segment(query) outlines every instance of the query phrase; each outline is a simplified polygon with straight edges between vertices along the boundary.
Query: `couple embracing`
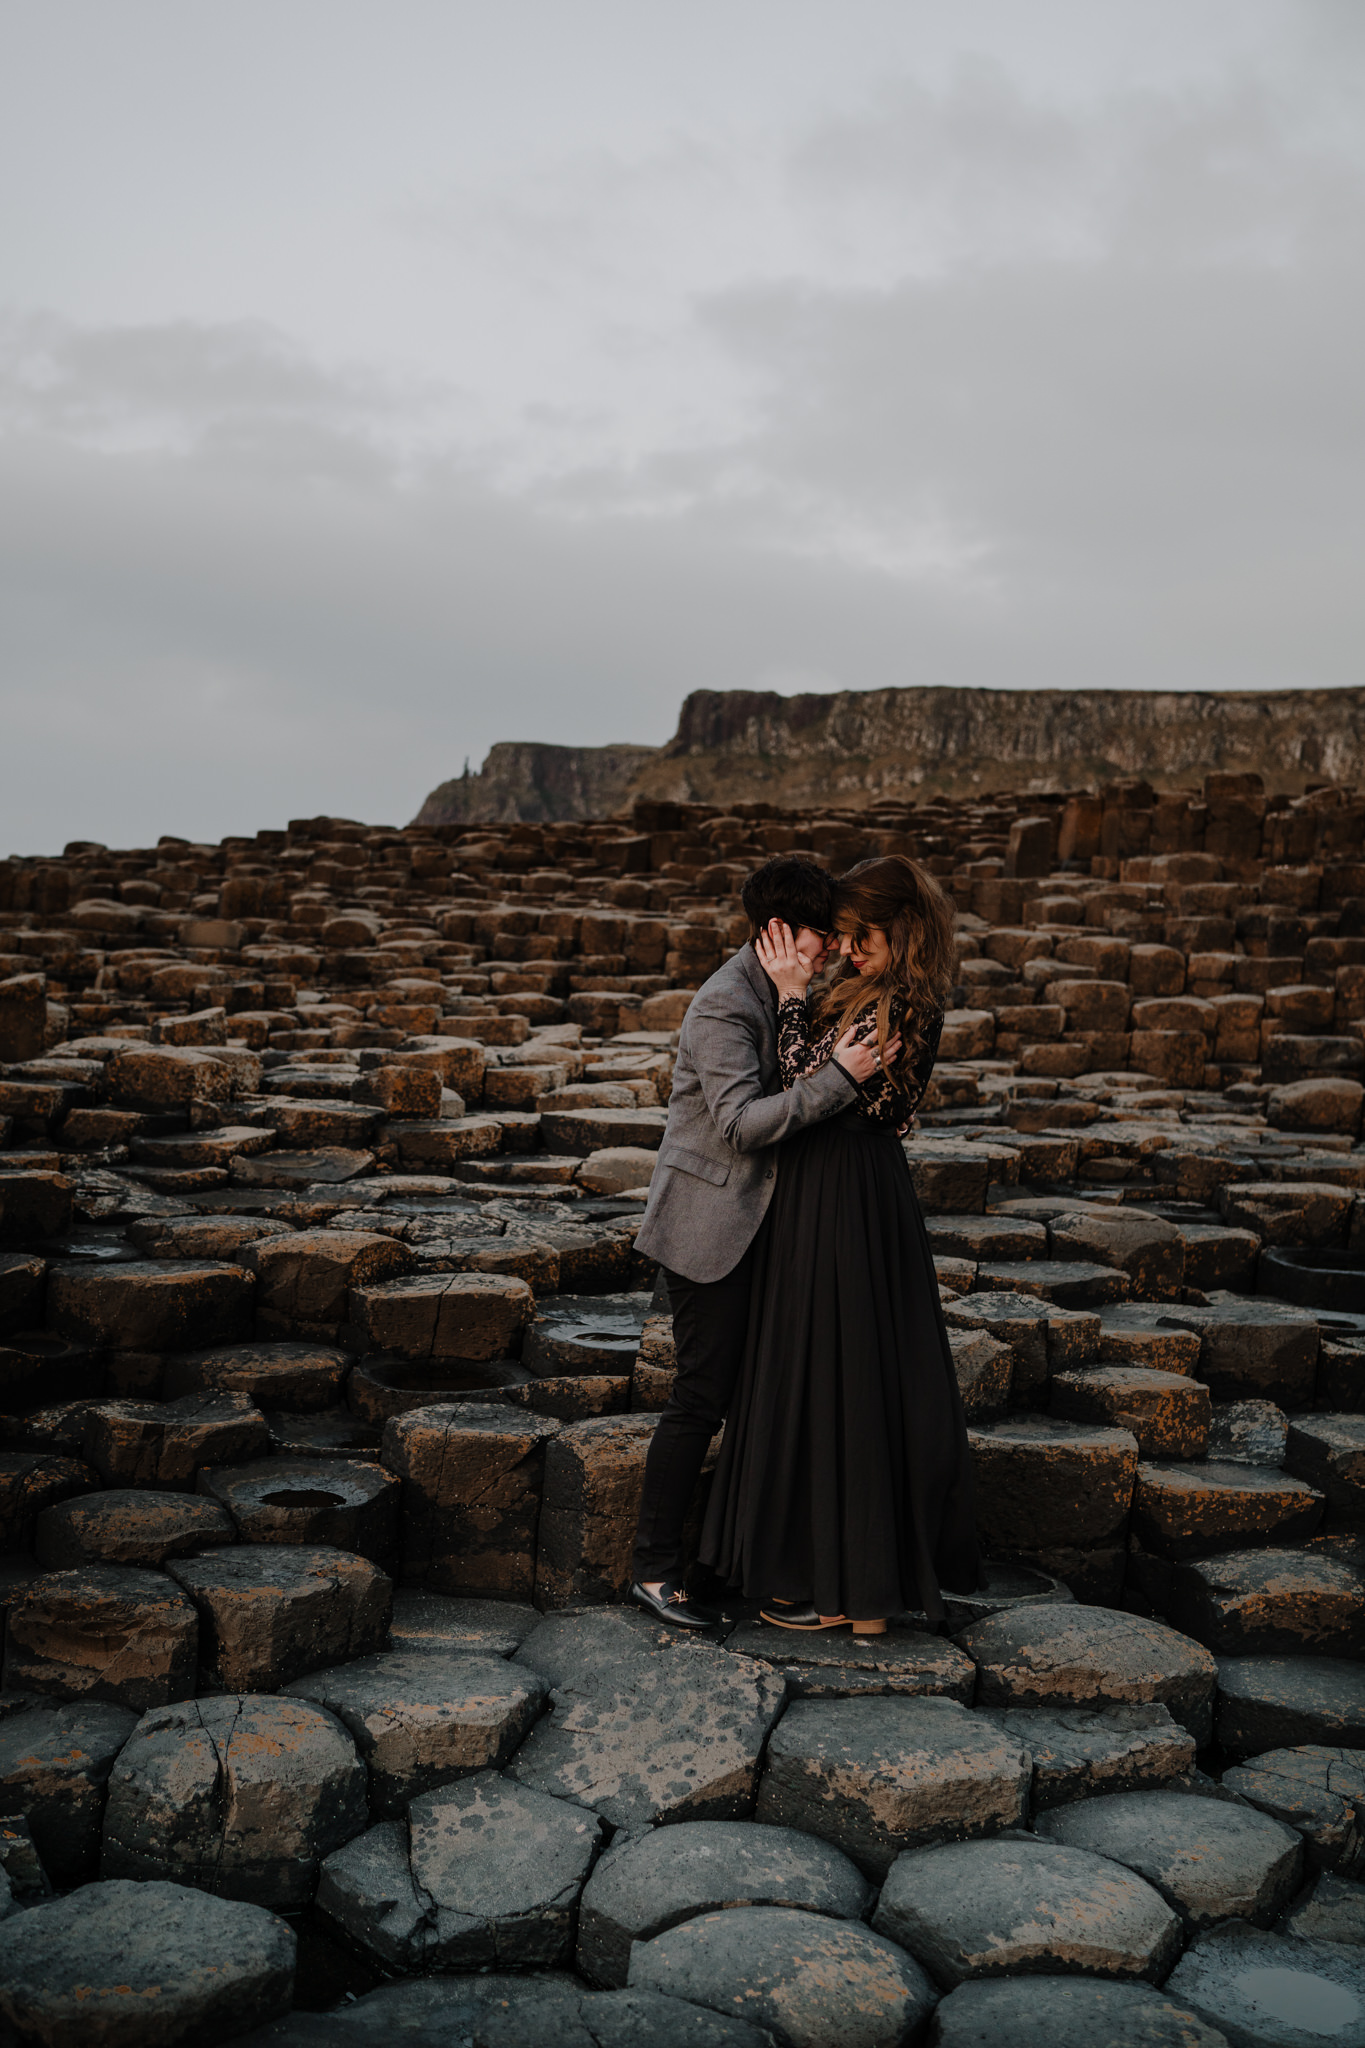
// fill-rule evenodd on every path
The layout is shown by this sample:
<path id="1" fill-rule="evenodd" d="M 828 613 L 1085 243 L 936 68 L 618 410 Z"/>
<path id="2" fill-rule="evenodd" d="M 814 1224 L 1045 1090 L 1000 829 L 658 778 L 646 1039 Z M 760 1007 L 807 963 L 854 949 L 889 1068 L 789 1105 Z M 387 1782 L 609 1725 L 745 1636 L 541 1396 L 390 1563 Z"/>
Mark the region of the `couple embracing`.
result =
<path id="1" fill-rule="evenodd" d="M 649 1449 L 636 1543 L 632 1599 L 674 1627 L 703 1628 L 720 1618 L 683 1588 L 682 1525 L 713 1433 L 726 1422 L 701 1543 L 700 1562 L 760 1605 L 765 1620 L 790 1628 L 882 1633 L 888 1618 L 910 1609 L 942 1622 L 942 1588 L 974 1589 L 979 1577 L 970 1454 L 928 1240 L 901 1143 L 932 1071 L 953 971 L 952 908 L 929 873 L 901 855 L 863 861 L 836 882 L 814 862 L 790 855 L 767 861 L 742 888 L 751 938 L 695 995 L 682 1027 L 668 1119 L 637 1247 L 661 1264 L 673 1315 L 678 1377 Z M 810 984 L 837 952 L 841 963 L 817 997 Z"/>

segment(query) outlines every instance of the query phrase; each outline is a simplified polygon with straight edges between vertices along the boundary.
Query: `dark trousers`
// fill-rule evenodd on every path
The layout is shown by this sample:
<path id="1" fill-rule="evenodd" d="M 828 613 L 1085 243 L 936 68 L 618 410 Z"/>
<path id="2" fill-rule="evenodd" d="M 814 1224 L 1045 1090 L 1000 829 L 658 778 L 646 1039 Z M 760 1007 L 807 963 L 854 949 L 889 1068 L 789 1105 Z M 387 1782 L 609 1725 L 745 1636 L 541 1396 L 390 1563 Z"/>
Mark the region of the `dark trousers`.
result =
<path id="1" fill-rule="evenodd" d="M 672 1310 L 677 1369 L 673 1390 L 656 1427 L 647 1458 L 634 1556 L 634 1578 L 647 1583 L 679 1575 L 684 1523 L 708 1447 L 729 1406 L 744 1353 L 754 1263 L 758 1238 L 731 1271 L 718 1281 L 700 1284 L 662 1268 Z"/>

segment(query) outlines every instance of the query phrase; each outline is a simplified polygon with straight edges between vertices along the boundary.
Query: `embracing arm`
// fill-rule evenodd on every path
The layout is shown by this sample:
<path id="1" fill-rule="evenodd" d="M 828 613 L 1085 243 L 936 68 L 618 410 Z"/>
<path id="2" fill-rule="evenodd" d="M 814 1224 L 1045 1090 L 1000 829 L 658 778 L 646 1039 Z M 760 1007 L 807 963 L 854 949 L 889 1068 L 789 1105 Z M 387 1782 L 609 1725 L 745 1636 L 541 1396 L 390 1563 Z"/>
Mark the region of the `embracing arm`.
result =
<path id="1" fill-rule="evenodd" d="M 857 1098 L 854 1083 L 831 1061 L 775 1094 L 764 1093 L 757 1030 L 752 1016 L 720 993 L 695 1000 L 689 1015 L 689 1049 L 698 1080 L 716 1129 L 734 1150 L 743 1153 L 761 1150 L 847 1107 Z"/>
<path id="2" fill-rule="evenodd" d="M 792 1087 L 798 1079 L 814 1071 L 829 1058 L 834 1035 L 831 1030 L 826 1039 L 812 1043 L 809 1034 L 809 1017 L 806 1000 L 803 995 L 784 995 L 779 1002 L 777 1015 L 779 1066 L 784 1089 Z"/>

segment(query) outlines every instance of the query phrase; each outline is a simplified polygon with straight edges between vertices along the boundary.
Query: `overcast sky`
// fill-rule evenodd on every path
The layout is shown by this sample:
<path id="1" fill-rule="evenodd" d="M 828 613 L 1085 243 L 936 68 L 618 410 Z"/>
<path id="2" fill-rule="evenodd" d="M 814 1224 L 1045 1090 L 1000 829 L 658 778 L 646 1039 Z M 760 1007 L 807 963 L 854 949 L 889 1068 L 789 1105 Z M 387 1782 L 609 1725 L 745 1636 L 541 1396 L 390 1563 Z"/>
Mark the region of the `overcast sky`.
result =
<path id="1" fill-rule="evenodd" d="M 555 0 L 0 0 L 0 853 L 56 851 L 71 836 L 141 845 L 165 831 L 215 838 L 320 811 L 404 823 L 430 788 L 499 739 L 663 742 L 689 688 L 840 689 L 906 684 L 1243 688 L 1361 684 L 1365 618 L 1365 6 L 1331 0 Z"/>

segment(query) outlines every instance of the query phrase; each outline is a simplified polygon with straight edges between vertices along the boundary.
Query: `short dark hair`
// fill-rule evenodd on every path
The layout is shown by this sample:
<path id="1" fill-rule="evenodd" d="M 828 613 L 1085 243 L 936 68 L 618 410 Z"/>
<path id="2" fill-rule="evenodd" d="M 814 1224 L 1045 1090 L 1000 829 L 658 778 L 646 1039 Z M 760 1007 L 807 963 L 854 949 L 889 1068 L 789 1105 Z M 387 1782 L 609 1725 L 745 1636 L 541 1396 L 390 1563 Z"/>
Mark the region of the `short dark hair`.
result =
<path id="1" fill-rule="evenodd" d="M 821 932 L 831 930 L 834 922 L 834 884 L 831 874 L 812 860 L 796 855 L 778 855 L 765 862 L 746 879 L 740 892 L 742 906 L 749 919 L 752 939 L 774 919 L 785 921 L 795 933 L 802 926 Z"/>

